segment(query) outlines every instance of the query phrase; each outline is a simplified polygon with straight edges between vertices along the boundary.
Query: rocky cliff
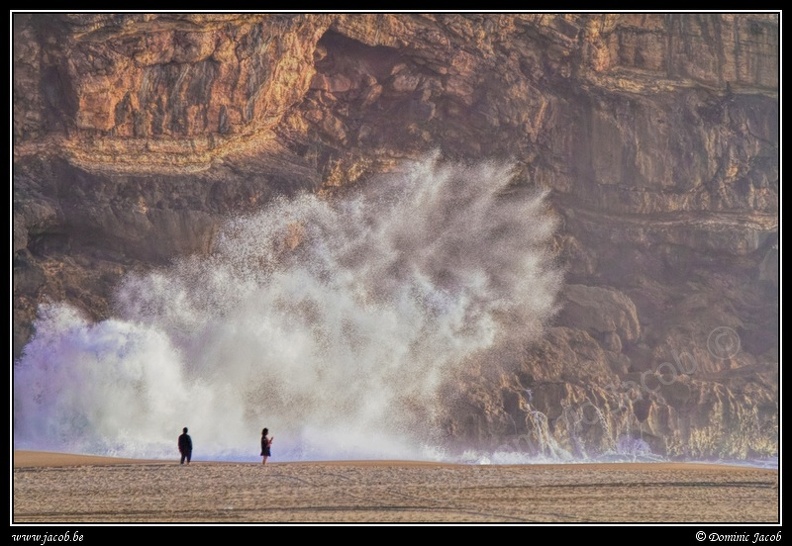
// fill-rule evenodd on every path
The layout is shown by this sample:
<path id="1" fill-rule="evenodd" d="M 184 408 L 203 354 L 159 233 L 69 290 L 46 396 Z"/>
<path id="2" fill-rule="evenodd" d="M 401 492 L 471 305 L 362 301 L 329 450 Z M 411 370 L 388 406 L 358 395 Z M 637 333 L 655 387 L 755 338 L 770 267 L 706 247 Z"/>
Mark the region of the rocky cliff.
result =
<path id="1" fill-rule="evenodd" d="M 111 293 L 123 274 L 164 264 L 176 256 L 211 252 L 219 225 L 228 215 L 256 211 L 275 196 L 303 191 L 336 192 L 393 168 L 397 161 L 437 150 L 448 160 L 502 159 L 517 162 L 519 183 L 551 189 L 550 202 L 561 223 L 552 249 L 567 273 L 558 314 L 541 339 L 495 370 L 470 370 L 442 422 L 450 439 L 459 444 L 540 452 L 558 447 L 582 454 L 617 448 L 613 443 L 639 437 L 661 455 L 740 457 L 777 454 L 778 396 L 779 18 L 777 14 L 218 14 L 14 14 L 13 19 L 13 269 L 14 355 L 20 355 L 32 333 L 36 309 L 42 301 L 70 301 L 97 320 L 112 315 Z"/>

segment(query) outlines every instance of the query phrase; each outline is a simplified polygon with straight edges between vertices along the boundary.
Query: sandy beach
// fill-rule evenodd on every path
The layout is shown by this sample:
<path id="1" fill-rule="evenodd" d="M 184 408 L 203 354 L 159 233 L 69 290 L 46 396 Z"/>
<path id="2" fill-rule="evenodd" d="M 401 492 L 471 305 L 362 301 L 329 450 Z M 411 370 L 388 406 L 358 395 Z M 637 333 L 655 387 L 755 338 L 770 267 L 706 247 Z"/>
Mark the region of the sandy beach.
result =
<path id="1" fill-rule="evenodd" d="M 717 523 L 722 522 L 775 523 L 779 521 L 778 471 L 769 469 L 686 463 L 632 463 L 533 465 L 457 465 L 402 461 L 299 462 L 261 464 L 195 461 L 182 467 L 177 461 L 138 460 L 15 450 L 13 476 L 13 523 L 220 523 L 395 522 L 490 523 L 649 523 Z"/>

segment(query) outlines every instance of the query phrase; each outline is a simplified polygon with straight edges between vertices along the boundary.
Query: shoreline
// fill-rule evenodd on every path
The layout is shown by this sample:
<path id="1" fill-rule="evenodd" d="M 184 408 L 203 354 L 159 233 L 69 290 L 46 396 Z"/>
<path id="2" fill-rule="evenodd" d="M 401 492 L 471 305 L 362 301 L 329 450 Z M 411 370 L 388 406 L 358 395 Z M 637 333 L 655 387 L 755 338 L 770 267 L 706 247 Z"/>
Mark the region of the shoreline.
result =
<path id="1" fill-rule="evenodd" d="M 512 467 L 593 469 L 603 467 L 611 468 L 636 469 L 640 468 L 661 470 L 684 469 L 717 469 L 726 471 L 733 470 L 755 469 L 777 471 L 778 467 L 769 467 L 733 462 L 683 461 L 637 461 L 633 462 L 621 461 L 609 462 L 605 461 L 521 463 L 495 464 L 460 463 L 436 461 L 373 459 L 351 459 L 347 460 L 271 461 L 267 465 L 293 464 L 297 465 L 304 464 L 335 466 L 355 465 L 360 466 L 426 466 L 449 467 L 490 467 L 508 468 Z M 13 468 L 32 468 L 101 465 L 128 465 L 132 464 L 161 465 L 178 464 L 178 456 L 168 459 L 147 459 L 33 450 L 13 450 Z M 258 465 L 259 461 L 238 461 L 194 459 L 191 464 L 249 464 Z"/>

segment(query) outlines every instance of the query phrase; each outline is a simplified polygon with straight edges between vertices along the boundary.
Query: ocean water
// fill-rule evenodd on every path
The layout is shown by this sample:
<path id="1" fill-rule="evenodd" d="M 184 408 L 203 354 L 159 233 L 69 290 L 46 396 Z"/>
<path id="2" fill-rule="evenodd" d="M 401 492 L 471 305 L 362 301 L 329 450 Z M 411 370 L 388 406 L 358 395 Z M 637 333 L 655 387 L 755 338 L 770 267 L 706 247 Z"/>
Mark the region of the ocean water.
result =
<path id="1" fill-rule="evenodd" d="M 402 165 L 398 172 L 371 180 L 358 190 L 330 200 L 311 195 L 279 199 L 256 214 L 228 220 L 209 255 L 185 257 L 162 269 L 126 277 L 115 294 L 113 318 L 95 324 L 64 303 L 41 306 L 34 336 L 13 368 L 14 448 L 153 458 L 176 456 L 176 439 L 184 425 L 190 428 L 196 460 L 257 460 L 261 428 L 268 427 L 274 437 L 273 460 L 382 459 L 444 460 L 502 464 L 519 455 L 505 453 L 450 455 L 443 448 L 438 420 L 448 402 L 441 393 L 466 366 L 493 358 L 502 347 L 537 336 L 553 312 L 562 277 L 544 248 L 556 228 L 542 192 L 513 186 L 513 165 L 495 162 L 464 165 L 443 163 L 435 156 Z"/>

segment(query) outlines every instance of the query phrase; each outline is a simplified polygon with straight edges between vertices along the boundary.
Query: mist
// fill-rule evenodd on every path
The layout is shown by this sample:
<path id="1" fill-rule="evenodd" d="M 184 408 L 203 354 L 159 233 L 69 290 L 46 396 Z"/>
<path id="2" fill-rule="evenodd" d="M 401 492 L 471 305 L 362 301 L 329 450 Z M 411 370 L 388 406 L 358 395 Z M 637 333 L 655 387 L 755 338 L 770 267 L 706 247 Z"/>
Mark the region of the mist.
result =
<path id="1" fill-rule="evenodd" d="M 256 214 L 232 219 L 222 228 L 209 255 L 180 258 L 168 267 L 125 278 L 115 294 L 113 317 L 95 324 L 66 304 L 41 305 L 34 336 L 14 366 L 14 449 L 38 449 L 137 457 L 175 457 L 177 437 L 184 425 L 191 429 L 195 459 L 256 460 L 261 428 L 268 427 L 274 437 L 272 460 L 371 459 L 448 459 L 440 420 L 449 406 L 443 395 L 465 367 L 489 362 L 509 346 L 536 338 L 553 312 L 562 277 L 546 247 L 556 227 L 542 192 L 514 184 L 514 165 L 495 161 L 468 165 L 443 163 L 437 156 L 403 164 L 396 172 L 371 179 L 333 198 L 308 194 L 278 199 Z"/>

